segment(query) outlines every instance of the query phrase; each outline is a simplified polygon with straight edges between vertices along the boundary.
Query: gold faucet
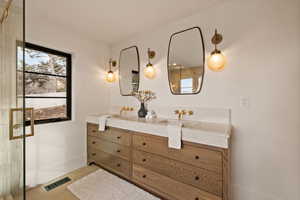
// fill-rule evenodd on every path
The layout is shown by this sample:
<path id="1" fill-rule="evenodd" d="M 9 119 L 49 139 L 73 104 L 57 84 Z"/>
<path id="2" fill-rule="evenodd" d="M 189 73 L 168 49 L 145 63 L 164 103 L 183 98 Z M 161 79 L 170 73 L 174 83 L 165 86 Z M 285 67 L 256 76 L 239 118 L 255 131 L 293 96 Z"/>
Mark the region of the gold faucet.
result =
<path id="1" fill-rule="evenodd" d="M 128 111 L 132 111 L 135 109 L 132 107 L 123 106 L 120 110 L 120 117 L 125 110 L 125 112 Z"/>
<path id="2" fill-rule="evenodd" d="M 194 114 L 195 113 L 191 110 L 188 111 L 184 110 L 175 110 L 174 113 L 178 115 L 178 120 L 182 120 L 184 115 L 190 115 L 190 116 Z"/>

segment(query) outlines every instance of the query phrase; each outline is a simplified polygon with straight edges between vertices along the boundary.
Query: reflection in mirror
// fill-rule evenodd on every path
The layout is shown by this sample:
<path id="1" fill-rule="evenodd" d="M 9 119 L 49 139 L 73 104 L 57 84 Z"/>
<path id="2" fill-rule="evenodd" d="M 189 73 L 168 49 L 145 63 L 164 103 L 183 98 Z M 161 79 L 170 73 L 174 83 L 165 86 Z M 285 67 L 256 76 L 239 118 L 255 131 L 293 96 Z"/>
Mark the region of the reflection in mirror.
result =
<path id="1" fill-rule="evenodd" d="M 139 88 L 139 81 L 140 65 L 138 48 L 135 46 L 124 49 L 122 50 L 121 50 L 119 62 L 119 72 L 120 80 L 119 78 L 120 91 L 121 95 L 126 96 L 131 96 L 133 92 L 137 92 Z"/>
<path id="2" fill-rule="evenodd" d="M 175 33 L 171 36 L 169 45 L 168 56 L 168 71 L 169 83 L 172 94 L 178 95 L 183 94 L 196 94 L 200 92 L 202 87 L 204 72 L 205 53 L 202 33 L 199 27 L 189 29 Z"/>

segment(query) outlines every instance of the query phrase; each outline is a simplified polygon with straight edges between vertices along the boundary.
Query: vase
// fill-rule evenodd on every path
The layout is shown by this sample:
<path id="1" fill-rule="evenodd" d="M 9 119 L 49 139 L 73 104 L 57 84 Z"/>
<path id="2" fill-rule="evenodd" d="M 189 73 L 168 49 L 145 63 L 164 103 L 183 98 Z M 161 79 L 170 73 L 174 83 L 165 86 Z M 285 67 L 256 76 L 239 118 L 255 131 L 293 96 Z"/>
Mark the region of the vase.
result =
<path id="1" fill-rule="evenodd" d="M 146 118 L 144 117 L 146 116 L 148 111 L 147 110 L 144 103 L 141 103 L 141 106 L 138 112 L 138 117 L 142 118 Z"/>

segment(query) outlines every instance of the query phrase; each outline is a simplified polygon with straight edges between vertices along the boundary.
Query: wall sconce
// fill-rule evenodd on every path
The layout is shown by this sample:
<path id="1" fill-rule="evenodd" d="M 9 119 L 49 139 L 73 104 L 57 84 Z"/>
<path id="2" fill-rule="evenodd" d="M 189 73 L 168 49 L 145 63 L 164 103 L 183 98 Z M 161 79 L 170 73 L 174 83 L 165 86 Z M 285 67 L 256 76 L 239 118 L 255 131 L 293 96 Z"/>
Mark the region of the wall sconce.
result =
<path id="1" fill-rule="evenodd" d="M 112 67 L 116 67 L 117 63 L 117 62 L 111 59 L 109 61 L 109 70 L 106 74 L 105 79 L 107 82 L 112 83 L 116 81 L 116 76 L 114 72 L 112 71 Z"/>
<path id="2" fill-rule="evenodd" d="M 226 57 L 222 54 L 220 50 L 217 49 L 217 45 L 221 43 L 223 39 L 223 36 L 217 32 L 217 28 L 215 31 L 215 33 L 211 41 L 215 46 L 215 50 L 213 51 L 208 59 L 208 68 L 215 72 L 217 72 L 221 71 L 225 68 L 226 62 Z"/>
<path id="3" fill-rule="evenodd" d="M 147 64 L 145 69 L 144 70 L 144 74 L 146 78 L 150 79 L 154 79 L 156 76 L 156 71 L 155 67 L 151 64 L 150 60 L 154 58 L 156 54 L 155 51 L 151 51 L 149 47 L 148 50 L 148 64 Z"/>

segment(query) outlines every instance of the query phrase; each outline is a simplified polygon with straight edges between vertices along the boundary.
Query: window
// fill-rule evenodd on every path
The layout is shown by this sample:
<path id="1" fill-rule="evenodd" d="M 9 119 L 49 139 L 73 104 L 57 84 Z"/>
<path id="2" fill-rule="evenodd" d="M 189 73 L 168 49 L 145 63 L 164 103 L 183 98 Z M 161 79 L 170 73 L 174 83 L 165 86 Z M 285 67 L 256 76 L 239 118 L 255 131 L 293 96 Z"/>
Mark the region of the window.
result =
<path id="1" fill-rule="evenodd" d="M 193 78 L 188 78 L 186 79 L 181 79 L 181 93 L 193 93 Z"/>
<path id="2" fill-rule="evenodd" d="M 25 108 L 34 108 L 34 116 L 35 124 L 39 124 L 62 121 L 71 120 L 71 71 L 72 59 L 70 54 L 54 50 L 28 43 L 25 43 L 25 65 L 24 74 Z M 23 69 L 23 49 L 21 46 L 17 46 L 17 56 L 18 60 L 17 67 L 17 73 L 21 73 L 19 77 L 22 77 Z M 21 91 L 17 89 L 18 96 L 22 96 Z"/>

